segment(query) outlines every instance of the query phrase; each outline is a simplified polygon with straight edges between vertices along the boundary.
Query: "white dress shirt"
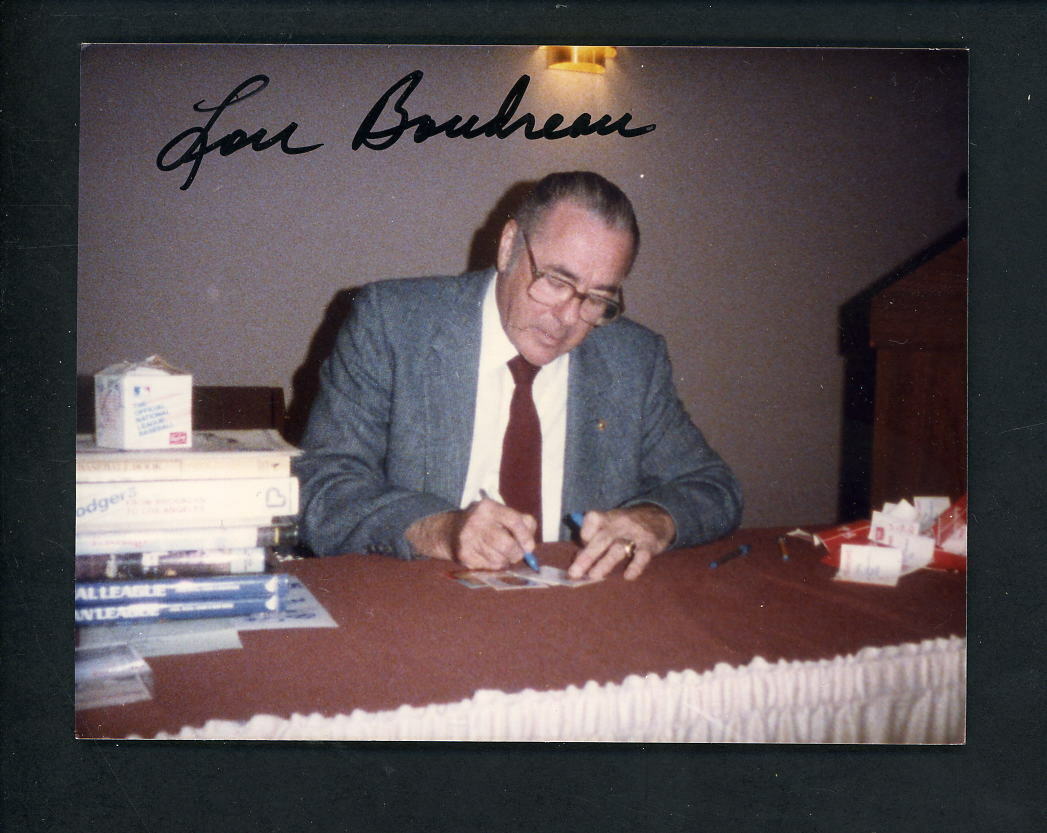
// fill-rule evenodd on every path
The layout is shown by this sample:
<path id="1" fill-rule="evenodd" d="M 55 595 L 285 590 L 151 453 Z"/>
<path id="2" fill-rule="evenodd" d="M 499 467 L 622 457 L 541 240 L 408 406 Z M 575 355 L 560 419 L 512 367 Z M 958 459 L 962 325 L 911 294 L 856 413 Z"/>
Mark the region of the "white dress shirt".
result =
<path id="1" fill-rule="evenodd" d="M 496 275 L 489 283 L 482 305 L 482 333 L 472 442 L 469 465 L 461 501 L 463 508 L 480 497 L 481 488 L 491 497 L 500 500 L 499 487 L 502 448 L 515 383 L 507 364 L 518 353 L 503 329 L 496 301 Z M 559 538 L 566 435 L 566 418 L 569 357 L 566 353 L 541 368 L 533 381 L 532 392 L 541 427 L 542 445 L 541 475 L 542 479 L 542 539 L 555 542 Z"/>

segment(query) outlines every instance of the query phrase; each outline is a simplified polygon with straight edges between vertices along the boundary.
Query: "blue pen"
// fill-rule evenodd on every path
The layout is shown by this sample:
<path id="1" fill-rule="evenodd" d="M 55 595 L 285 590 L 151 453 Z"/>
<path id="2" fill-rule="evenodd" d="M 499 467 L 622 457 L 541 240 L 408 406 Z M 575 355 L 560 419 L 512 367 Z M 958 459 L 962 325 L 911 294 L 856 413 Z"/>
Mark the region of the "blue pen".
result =
<path id="1" fill-rule="evenodd" d="M 535 572 L 540 572 L 540 566 L 537 558 L 533 552 L 524 552 L 523 559 L 528 566 Z M 491 499 L 487 492 L 483 489 L 479 489 L 479 493 L 482 499 Z"/>
<path id="2" fill-rule="evenodd" d="M 733 559 L 746 555 L 750 550 L 750 546 L 743 544 L 736 549 L 728 553 L 717 560 L 710 563 L 708 568 L 712 569 L 716 568 Z"/>

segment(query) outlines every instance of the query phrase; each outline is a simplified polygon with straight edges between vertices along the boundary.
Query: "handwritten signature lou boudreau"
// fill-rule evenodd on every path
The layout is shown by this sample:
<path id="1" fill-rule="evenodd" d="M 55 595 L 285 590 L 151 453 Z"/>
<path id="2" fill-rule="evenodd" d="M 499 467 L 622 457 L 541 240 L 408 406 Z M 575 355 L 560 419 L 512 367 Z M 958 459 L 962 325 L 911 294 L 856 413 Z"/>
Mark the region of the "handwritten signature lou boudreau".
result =
<path id="1" fill-rule="evenodd" d="M 520 129 L 528 140 L 574 138 L 592 134 L 603 135 L 617 134 L 628 139 L 655 130 L 656 124 L 628 127 L 633 115 L 627 112 L 615 120 L 607 114 L 594 121 L 591 115 L 583 112 L 564 127 L 565 116 L 553 112 L 540 128 L 533 113 L 516 114 L 530 81 L 529 75 L 522 75 L 506 95 L 496 115 L 480 125 L 480 116 L 454 115 L 440 123 L 427 114 L 412 117 L 406 107 L 407 100 L 423 79 L 422 70 L 414 70 L 393 84 L 372 106 L 358 128 L 352 141 L 354 151 L 362 147 L 381 151 L 392 146 L 407 132 L 414 130 L 413 142 L 420 143 L 441 134 L 449 138 L 473 139 L 480 137 L 504 139 Z M 323 142 L 307 145 L 291 145 L 291 138 L 300 125 L 293 120 L 270 137 L 263 127 L 249 134 L 243 129 L 233 129 L 212 142 L 210 135 L 220 117 L 229 109 L 262 92 L 271 83 L 268 76 L 259 73 L 242 82 L 217 105 L 211 106 L 200 100 L 193 105 L 194 112 L 211 114 L 204 125 L 186 128 L 168 141 L 157 155 L 156 164 L 161 171 L 173 171 L 185 165 L 191 166 L 179 190 L 189 190 L 206 155 L 215 152 L 224 158 L 246 147 L 258 152 L 277 146 L 286 155 L 310 153 L 324 146 Z M 384 116 L 393 123 L 388 126 L 378 127 Z M 399 92 L 389 113 L 390 100 Z"/>

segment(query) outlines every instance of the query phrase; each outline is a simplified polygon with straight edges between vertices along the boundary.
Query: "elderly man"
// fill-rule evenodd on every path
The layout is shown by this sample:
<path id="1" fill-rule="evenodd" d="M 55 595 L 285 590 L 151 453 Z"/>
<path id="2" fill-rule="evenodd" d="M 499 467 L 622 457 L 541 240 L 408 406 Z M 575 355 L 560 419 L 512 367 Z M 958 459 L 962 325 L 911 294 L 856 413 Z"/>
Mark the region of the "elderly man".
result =
<path id="1" fill-rule="evenodd" d="M 383 552 L 406 558 L 426 556 L 452 560 L 472 569 L 501 569 L 518 562 L 541 541 L 569 538 L 568 516 L 581 516 L 580 549 L 568 573 L 602 578 L 625 560 L 625 579 L 637 578 L 655 555 L 669 548 L 705 543 L 731 531 L 739 522 L 742 502 L 737 480 L 689 419 L 676 394 L 663 338 L 622 316 L 622 286 L 635 258 L 640 237 L 630 200 L 617 187 L 593 172 L 551 173 L 537 184 L 501 232 L 496 269 L 454 277 L 390 280 L 363 287 L 321 373 L 321 388 L 310 417 L 296 468 L 302 487 L 301 535 L 317 554 Z"/>

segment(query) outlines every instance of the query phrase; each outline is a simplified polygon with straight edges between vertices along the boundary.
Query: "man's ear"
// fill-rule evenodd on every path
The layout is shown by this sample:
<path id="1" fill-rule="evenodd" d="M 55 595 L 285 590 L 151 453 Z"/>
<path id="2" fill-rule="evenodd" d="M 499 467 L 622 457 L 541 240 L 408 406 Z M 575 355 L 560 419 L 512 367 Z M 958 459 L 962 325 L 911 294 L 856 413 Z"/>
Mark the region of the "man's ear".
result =
<path id="1" fill-rule="evenodd" d="M 512 249 L 518 227 L 517 222 L 513 219 L 509 219 L 503 227 L 500 238 L 498 247 L 496 267 L 499 272 L 503 272 L 508 269 L 512 256 Z"/>

